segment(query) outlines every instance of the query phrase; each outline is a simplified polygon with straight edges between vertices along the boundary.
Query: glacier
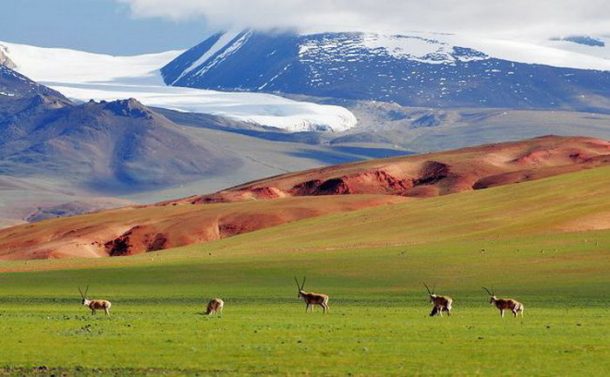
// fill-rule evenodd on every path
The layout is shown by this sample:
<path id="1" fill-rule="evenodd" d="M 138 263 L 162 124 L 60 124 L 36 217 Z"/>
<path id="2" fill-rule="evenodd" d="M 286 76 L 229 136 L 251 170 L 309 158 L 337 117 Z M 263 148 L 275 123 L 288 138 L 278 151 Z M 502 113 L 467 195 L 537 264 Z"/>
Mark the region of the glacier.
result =
<path id="1" fill-rule="evenodd" d="M 216 115 L 263 126 L 276 128 L 291 132 L 312 131 L 345 131 L 357 125 L 357 119 L 350 111 L 340 106 L 322 105 L 309 102 L 297 101 L 271 94 L 206 90 L 166 86 L 158 69 L 180 55 L 184 51 L 170 51 L 161 53 L 130 56 L 115 56 L 58 48 L 45 48 L 5 42 L 0 42 L 0 49 L 15 63 L 17 71 L 40 83 L 59 91 L 69 98 L 81 101 L 100 100 L 110 101 L 127 98 L 135 98 L 147 106 L 158 107 L 184 112 L 192 112 Z"/>

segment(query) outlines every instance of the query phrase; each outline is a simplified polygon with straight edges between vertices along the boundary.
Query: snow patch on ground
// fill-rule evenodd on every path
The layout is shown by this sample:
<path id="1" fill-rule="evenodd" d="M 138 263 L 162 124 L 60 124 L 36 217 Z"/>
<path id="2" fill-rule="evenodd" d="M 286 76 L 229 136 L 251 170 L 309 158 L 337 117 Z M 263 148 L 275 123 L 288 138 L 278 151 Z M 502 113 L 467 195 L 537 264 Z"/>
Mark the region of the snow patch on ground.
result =
<path id="1" fill-rule="evenodd" d="M 92 99 L 109 101 L 134 97 L 147 106 L 162 107 L 179 111 L 212 114 L 265 126 L 278 128 L 293 132 L 301 131 L 322 130 L 339 132 L 354 127 L 357 123 L 356 117 L 345 108 L 290 100 L 282 97 L 267 94 L 222 92 L 187 88 L 165 86 L 159 72 L 160 68 L 179 55 L 183 51 L 171 51 L 162 53 L 133 56 L 115 56 L 90 53 L 68 49 L 44 48 L 18 44 L 0 42 L 17 66 L 16 70 L 32 79 L 50 87 L 70 98 L 85 101 Z"/>
<path id="2" fill-rule="evenodd" d="M 594 37 L 606 45 L 602 47 L 585 45 L 563 40 L 520 40 L 489 38 L 483 36 L 465 34 L 461 35 L 425 32 L 413 32 L 406 35 L 391 35 L 351 32 L 352 37 L 345 39 L 345 33 L 341 40 L 333 38 L 312 39 L 300 45 L 299 54 L 301 60 L 324 59 L 338 55 L 348 59 L 357 59 L 364 49 L 378 51 L 399 59 L 408 59 L 424 63 L 439 64 L 451 64 L 456 61 L 479 60 L 489 57 L 528 64 L 538 64 L 566 68 L 610 71 L 610 36 Z M 453 53 L 453 47 L 469 48 L 480 52 L 488 56 L 456 57 Z"/>
<path id="3" fill-rule="evenodd" d="M 433 38 L 426 38 L 418 36 L 384 35 L 378 34 L 365 34 L 362 43 L 365 48 L 372 49 L 384 49 L 389 55 L 398 59 L 406 59 L 433 64 L 450 64 L 459 59 L 453 56 L 453 46 Z M 487 58 L 483 56 L 474 56 L 469 58 L 470 61 L 475 60 L 481 60 Z"/>

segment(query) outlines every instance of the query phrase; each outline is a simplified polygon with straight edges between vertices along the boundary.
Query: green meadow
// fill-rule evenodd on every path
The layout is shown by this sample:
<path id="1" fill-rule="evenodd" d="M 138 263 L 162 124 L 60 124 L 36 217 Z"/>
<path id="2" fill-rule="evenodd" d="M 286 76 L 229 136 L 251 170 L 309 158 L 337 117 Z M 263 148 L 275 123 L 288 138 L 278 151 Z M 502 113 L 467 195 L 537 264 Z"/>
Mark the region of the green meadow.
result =
<path id="1" fill-rule="evenodd" d="M 610 231 L 603 225 L 610 212 L 610 169 L 602 168 L 538 181 L 310 219 L 202 245 L 119 259 L 0 262 L 0 375 L 270 375 L 379 376 L 383 375 L 606 376 L 610 370 Z M 305 305 L 298 300 L 294 276 L 308 276 L 305 289 L 330 295 L 330 313 L 305 313 Z M 500 317 L 481 286 L 493 287 L 499 296 L 513 297 L 525 304 L 525 318 Z M 424 281 L 454 299 L 454 315 L 430 318 Z M 78 288 L 90 285 L 89 297 L 112 300 L 111 318 L 99 313 L 94 317 L 80 303 Z M 225 300 L 224 315 L 208 317 L 202 315 L 205 303 L 214 296 Z"/>

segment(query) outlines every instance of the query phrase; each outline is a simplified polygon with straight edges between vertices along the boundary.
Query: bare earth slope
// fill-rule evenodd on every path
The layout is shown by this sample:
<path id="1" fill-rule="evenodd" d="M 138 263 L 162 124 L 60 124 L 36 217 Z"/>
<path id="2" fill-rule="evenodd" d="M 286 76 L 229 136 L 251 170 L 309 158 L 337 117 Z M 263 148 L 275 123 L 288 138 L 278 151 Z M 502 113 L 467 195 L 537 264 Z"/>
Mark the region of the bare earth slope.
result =
<path id="1" fill-rule="evenodd" d="M 409 200 L 398 196 L 372 196 L 357 196 L 337 198 L 294 198 L 278 201 L 252 201 L 243 203 L 204 205 L 183 205 L 130 207 L 85 215 L 51 220 L 0 230 L 0 259 L 40 259 L 51 258 L 124 256 L 220 239 L 297 220 L 326 214 L 343 212 Z"/>
<path id="2" fill-rule="evenodd" d="M 380 160 L 338 166 L 285 175 L 251 183 L 208 196 L 194 197 L 147 206 L 132 207 L 14 227 L 0 231 L 0 259 L 30 259 L 76 257 L 97 257 L 130 255 L 216 240 L 311 217 L 415 200 L 407 197 L 431 197 L 533 180 L 610 164 L 610 142 L 587 138 L 544 137 L 520 142 L 490 145 L 435 154 Z"/>
<path id="3" fill-rule="evenodd" d="M 548 136 L 522 141 L 487 145 L 444 152 L 361 162 L 334 166 L 278 176 L 242 185 L 210 195 L 185 199 L 192 203 L 217 202 L 229 202 L 250 199 L 267 199 L 283 197 L 358 194 L 388 194 L 412 197 L 430 197 L 533 180 L 603 165 L 610 164 L 610 142 L 593 138 Z"/>

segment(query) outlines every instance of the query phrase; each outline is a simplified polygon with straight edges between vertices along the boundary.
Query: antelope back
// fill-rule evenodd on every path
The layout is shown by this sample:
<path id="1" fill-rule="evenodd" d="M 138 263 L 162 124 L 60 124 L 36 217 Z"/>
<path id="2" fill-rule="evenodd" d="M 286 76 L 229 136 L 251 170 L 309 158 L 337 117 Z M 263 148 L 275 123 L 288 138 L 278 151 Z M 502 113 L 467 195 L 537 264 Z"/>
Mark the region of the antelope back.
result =
<path id="1" fill-rule="evenodd" d="M 329 296 L 322 294 L 307 292 L 301 292 L 301 296 L 307 304 L 321 304 L 327 301 Z"/>
<path id="2" fill-rule="evenodd" d="M 496 299 L 494 303 L 495 303 L 495 306 L 499 309 L 512 309 L 520 304 L 516 301 L 512 299 Z"/>
<path id="3" fill-rule="evenodd" d="M 90 308 L 93 309 L 105 309 L 110 308 L 111 304 L 109 301 L 105 300 L 90 300 L 89 305 Z"/>
<path id="4" fill-rule="evenodd" d="M 448 304 L 452 302 L 452 299 L 446 296 L 435 296 L 431 298 L 434 304 L 438 306 L 445 306 L 450 305 Z"/>

